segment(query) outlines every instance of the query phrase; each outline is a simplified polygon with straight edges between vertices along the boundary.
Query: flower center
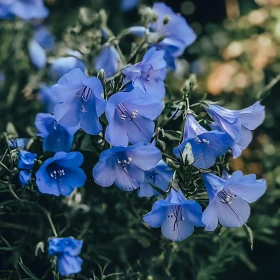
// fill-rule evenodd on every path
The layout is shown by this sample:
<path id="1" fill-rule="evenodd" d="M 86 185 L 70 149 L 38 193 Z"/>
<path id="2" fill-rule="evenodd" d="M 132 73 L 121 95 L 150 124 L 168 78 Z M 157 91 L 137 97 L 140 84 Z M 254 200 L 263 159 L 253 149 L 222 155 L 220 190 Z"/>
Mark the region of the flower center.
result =
<path id="1" fill-rule="evenodd" d="M 129 119 L 131 121 L 136 118 L 138 114 L 138 110 L 135 109 L 135 110 L 131 112 L 125 105 L 125 104 L 122 103 L 118 105 L 117 106 L 116 108 L 120 115 L 122 121 L 123 120 Z"/>
<path id="2" fill-rule="evenodd" d="M 129 157 L 129 158 L 121 160 L 119 159 L 118 158 L 117 162 L 123 169 L 127 167 L 127 165 L 129 165 L 132 160 L 133 159 Z"/>
<path id="3" fill-rule="evenodd" d="M 60 183 L 61 181 L 63 176 L 64 177 L 66 175 L 65 170 L 64 168 L 60 166 L 55 163 L 50 164 L 47 168 L 47 171 L 49 175 L 52 179 L 55 179 L 59 181 Z"/>
<path id="4" fill-rule="evenodd" d="M 84 102 L 88 102 L 91 98 L 93 94 L 92 88 L 91 90 L 88 86 L 83 86 L 76 94 L 76 98 L 82 102 L 82 112 L 87 112 L 84 105 Z"/>
<path id="5" fill-rule="evenodd" d="M 232 201 L 236 196 L 236 195 L 232 193 L 229 189 L 225 189 L 225 187 L 223 190 L 219 192 L 217 196 L 219 197 L 221 202 L 225 204 L 229 204 L 229 206 L 232 202 Z"/>
<path id="6" fill-rule="evenodd" d="M 177 226 L 177 229 L 180 221 L 184 221 L 184 218 L 182 210 L 182 206 L 171 206 L 170 208 L 169 206 L 169 210 L 168 213 L 167 218 L 174 218 L 175 216 L 175 220 L 173 226 L 173 230 L 174 232 Z"/>

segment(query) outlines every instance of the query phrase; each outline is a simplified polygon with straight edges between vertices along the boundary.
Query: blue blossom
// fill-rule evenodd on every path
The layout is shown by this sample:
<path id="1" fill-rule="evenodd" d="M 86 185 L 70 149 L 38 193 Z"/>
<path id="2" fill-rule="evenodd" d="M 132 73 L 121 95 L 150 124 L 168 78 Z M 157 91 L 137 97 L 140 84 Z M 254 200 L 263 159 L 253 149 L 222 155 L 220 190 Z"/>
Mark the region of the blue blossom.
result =
<path id="1" fill-rule="evenodd" d="M 120 8 L 122 11 L 126 11 L 127 12 L 132 10 L 139 4 L 140 0 L 121 0 L 120 7 Z"/>
<path id="2" fill-rule="evenodd" d="M 166 191 L 168 188 L 169 183 L 173 176 L 174 172 L 163 160 L 160 160 L 158 164 L 153 168 L 147 171 L 145 171 L 145 180 L 141 186 L 140 187 L 138 194 L 139 197 L 150 197 L 155 195 L 156 196 L 160 195 L 160 193 L 149 184 L 149 182 L 164 191 Z"/>
<path id="3" fill-rule="evenodd" d="M 259 101 L 251 106 L 242 110 L 232 110 L 226 109 L 218 105 L 208 103 L 203 105 L 207 113 L 214 119 L 215 123 L 211 125 L 212 129 L 217 129 L 225 132 L 231 137 L 231 141 L 230 146 L 232 150 L 234 159 L 241 155 L 242 151 L 249 145 L 252 140 L 252 133 L 251 131 L 256 129 L 264 121 L 265 115 L 264 106 L 260 105 Z"/>
<path id="4" fill-rule="evenodd" d="M 246 223 L 250 214 L 250 208 L 248 204 L 254 202 L 263 195 L 266 189 L 266 182 L 264 179 L 256 180 L 256 175 L 252 174 L 244 176 L 241 171 L 235 171 L 229 179 L 223 179 L 213 174 L 203 174 L 203 178 L 205 182 L 209 198 L 209 204 L 203 213 L 202 221 L 206 226 L 206 230 L 211 231 L 215 230 L 219 221 L 222 226 L 229 227 L 239 227 Z"/>
<path id="5" fill-rule="evenodd" d="M 37 135 L 43 138 L 43 150 L 48 151 L 59 152 L 59 151 L 70 152 L 74 138 L 75 133 L 79 127 L 72 127 L 66 128 L 59 124 L 58 124 L 53 115 L 49 114 L 41 113 L 37 113 L 35 120 L 35 125 L 39 131 Z"/>
<path id="6" fill-rule="evenodd" d="M 150 24 L 148 29 L 138 26 L 130 28 L 130 32 L 138 36 L 143 37 L 146 35 L 151 45 L 165 52 L 165 58 L 167 65 L 173 69 L 175 69 L 175 64 L 174 59 L 179 56 L 183 54 L 184 50 L 194 42 L 196 38 L 196 35 L 192 29 L 183 17 L 177 14 L 169 7 L 163 3 L 155 3 L 153 6 L 153 10 L 156 14 L 157 18 L 156 22 Z"/>
<path id="7" fill-rule="evenodd" d="M 77 240 L 71 237 L 65 238 L 60 238 L 54 237 L 49 240 L 49 245 L 48 252 L 50 256 L 57 256 L 57 262 L 58 270 L 61 275 L 66 276 L 71 274 L 75 274 L 80 272 L 83 261 L 79 256 L 83 245 L 83 240 Z"/>
<path id="8" fill-rule="evenodd" d="M 153 120 L 160 114 L 163 108 L 163 105 L 161 101 L 157 96 L 149 95 L 141 90 L 140 88 L 135 88 L 130 92 L 119 92 L 110 97 L 107 104 L 105 113 L 109 124 L 106 129 L 105 138 L 112 146 L 127 146 L 129 142 L 133 144 L 140 142 L 148 143 L 154 132 L 155 125 Z"/>
<path id="9" fill-rule="evenodd" d="M 44 26 L 39 26 L 36 30 L 33 38 L 29 44 L 28 49 L 29 47 L 29 52 L 30 58 L 32 62 L 37 68 L 41 69 L 45 67 L 47 61 L 46 50 L 50 50 L 54 47 L 55 41 L 54 37 L 49 30 L 49 29 Z"/>
<path id="10" fill-rule="evenodd" d="M 68 153 L 62 152 L 58 152 L 51 158 L 47 159 L 37 172 L 36 175 L 36 182 L 40 192 L 57 196 L 61 195 L 65 196 L 69 196 L 73 191 L 76 188 L 83 186 L 86 180 L 86 176 L 83 170 L 79 166 L 83 163 L 84 157 L 80 152 L 72 152 Z"/>
<path id="11" fill-rule="evenodd" d="M 99 79 L 95 77 L 87 77 L 81 69 L 77 68 L 72 70 L 59 79 L 58 83 L 52 87 L 53 95 L 55 96 L 57 103 L 54 110 L 54 116 L 58 123 L 66 127 L 75 127 L 80 124 L 80 127 L 89 134 L 95 135 L 99 134 L 102 129 L 102 127 L 99 121 L 99 117 L 104 113 L 106 102 L 102 97 L 103 90 L 102 85 Z"/>
<path id="12" fill-rule="evenodd" d="M 21 170 L 19 173 L 19 177 L 20 181 L 23 186 L 27 186 L 28 185 L 31 178 L 31 174 L 32 175 L 30 171 L 28 170 Z"/>
<path id="13" fill-rule="evenodd" d="M 217 157 L 222 156 L 227 150 L 230 142 L 230 138 L 226 133 L 217 131 L 208 131 L 201 126 L 199 124 L 191 114 L 187 114 L 184 130 L 184 136 L 183 141 L 178 147 L 174 148 L 174 153 L 179 159 L 180 157 L 179 149 L 183 153 L 185 147 L 188 143 L 191 145 L 194 158 L 194 167 L 206 169 L 211 167 L 215 162 Z"/>
<path id="14" fill-rule="evenodd" d="M 0 4 L 0 18 L 4 18 L 9 19 L 13 17 L 13 16 L 17 16 L 24 20 L 38 19 L 42 19 L 47 17 L 49 13 L 48 8 L 44 7 L 43 0 L 2 0 Z"/>
<path id="15" fill-rule="evenodd" d="M 102 68 L 105 72 L 107 77 L 110 77 L 114 75 L 118 70 L 121 66 L 121 62 L 119 53 L 118 52 L 114 46 L 105 46 L 102 50 L 100 54 L 96 57 L 95 67 L 97 71 L 100 71 Z"/>
<path id="16" fill-rule="evenodd" d="M 29 141 L 29 139 L 27 138 L 17 138 L 15 139 L 10 139 L 8 142 L 9 147 L 16 149 L 22 149 L 26 148 L 27 144 Z"/>
<path id="17" fill-rule="evenodd" d="M 162 51 L 157 51 L 156 48 L 151 48 L 153 49 L 148 50 L 144 56 L 142 61 L 134 65 L 125 67 L 122 72 L 125 76 L 124 83 L 125 84 L 132 81 L 133 87 L 139 87 L 144 91 L 150 94 L 154 94 L 159 96 L 159 97 L 163 98 L 165 94 L 165 87 L 164 82 L 166 75 L 166 63 L 164 59 L 163 60 L 164 52 Z"/>
<path id="18" fill-rule="evenodd" d="M 154 168 L 161 159 L 161 154 L 159 150 L 155 147 L 150 145 L 146 146 L 138 145 L 136 145 L 125 147 L 114 147 L 109 149 L 102 152 L 100 156 L 99 161 L 95 166 L 93 170 L 93 177 L 95 182 L 99 185 L 103 187 L 108 187 L 114 184 L 119 188 L 125 191 L 131 191 L 136 189 L 140 187 L 144 181 L 145 177 L 144 171 Z"/>
<path id="19" fill-rule="evenodd" d="M 176 191 L 172 188 L 165 200 L 161 199 L 155 202 L 152 208 L 151 212 L 143 216 L 143 220 L 152 227 L 156 228 L 161 227 L 161 231 L 164 236 L 169 239 L 175 241 L 181 241 L 185 239 L 192 234 L 194 230 L 194 226 L 205 227 L 201 220 L 202 214 L 202 210 L 200 205 L 196 202 L 192 200 L 187 200 L 181 191 L 182 190 Z"/>
<path id="20" fill-rule="evenodd" d="M 52 86 L 48 86 L 44 84 L 41 84 L 39 88 L 39 98 L 42 103 L 44 107 L 45 112 L 48 113 L 53 113 L 55 108 L 56 100 L 52 92 Z"/>
<path id="21" fill-rule="evenodd" d="M 55 59 L 52 64 L 50 70 L 50 75 L 52 78 L 57 80 L 58 79 L 72 70 L 76 68 L 79 68 L 84 71 L 85 69 L 85 64 L 79 59 L 75 57 L 71 56 L 69 57 L 60 57 Z"/>
<path id="22" fill-rule="evenodd" d="M 20 181 L 22 185 L 27 186 L 31 178 L 31 170 L 32 170 L 34 165 L 34 161 L 37 156 L 38 155 L 33 153 L 23 150 L 19 152 L 18 157 L 18 168 L 20 169 L 19 176 Z"/>

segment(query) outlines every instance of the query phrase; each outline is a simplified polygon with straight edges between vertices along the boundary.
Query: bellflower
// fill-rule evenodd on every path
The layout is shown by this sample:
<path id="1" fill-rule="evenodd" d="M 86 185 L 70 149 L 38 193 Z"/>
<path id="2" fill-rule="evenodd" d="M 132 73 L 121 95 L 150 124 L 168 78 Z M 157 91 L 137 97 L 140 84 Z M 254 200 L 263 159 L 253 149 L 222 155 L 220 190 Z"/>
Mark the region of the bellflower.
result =
<path id="1" fill-rule="evenodd" d="M 20 181 L 24 186 L 28 184 L 31 178 L 31 170 L 32 170 L 34 165 L 34 161 L 37 156 L 38 155 L 24 150 L 22 151 L 20 151 L 18 155 L 18 168 L 20 169 L 19 176 Z"/>
<path id="2" fill-rule="evenodd" d="M 59 152 L 59 151 L 70 152 L 74 138 L 75 133 L 79 127 L 70 127 L 66 128 L 59 124 L 58 124 L 53 115 L 49 114 L 41 113 L 37 113 L 35 120 L 35 125 L 39 131 L 37 135 L 43 138 L 43 150 L 48 151 Z"/>
<path id="3" fill-rule="evenodd" d="M 36 175 L 36 182 L 40 192 L 57 196 L 61 195 L 65 196 L 69 196 L 75 188 L 83 186 L 86 180 L 86 176 L 84 172 L 80 167 L 84 160 L 83 155 L 79 152 L 72 152 L 68 153 L 62 152 L 58 152 L 51 158 L 47 159 L 37 172 Z"/>
<path id="4" fill-rule="evenodd" d="M 114 46 L 105 46 L 102 50 L 100 54 L 98 55 L 96 59 L 95 66 L 96 70 L 98 71 L 102 69 L 105 71 L 107 77 L 110 77 L 114 75 L 121 66 L 121 62 L 119 53 L 118 52 Z"/>
<path id="5" fill-rule="evenodd" d="M 57 260 L 58 270 L 61 275 L 66 276 L 71 274 L 75 274 L 80 272 L 83 261 L 79 256 L 83 245 L 83 240 L 77 240 L 71 237 L 65 238 L 60 238 L 54 237 L 49 240 L 48 252 L 50 256 L 56 256 Z"/>
<path id="6" fill-rule="evenodd" d="M 48 8 L 44 7 L 43 0 L 2 0 L 0 3 L 0 18 L 6 18 L 8 19 L 14 16 L 17 16 L 24 20 L 39 19 L 43 19 L 47 17 L 49 13 Z"/>
<path id="7" fill-rule="evenodd" d="M 235 171 L 229 179 L 223 179 L 213 174 L 203 174 L 203 178 L 205 182 L 209 198 L 209 204 L 203 213 L 202 221 L 206 226 L 206 230 L 211 231 L 215 230 L 219 221 L 222 226 L 229 227 L 239 227 L 246 223 L 250 214 L 250 208 L 248 204 L 254 202 L 263 195 L 266 189 L 266 182 L 264 179 L 256 180 L 256 175 L 252 174 L 244 176 L 241 171 Z"/>
<path id="8" fill-rule="evenodd" d="M 95 77 L 88 78 L 81 69 L 77 68 L 72 70 L 59 79 L 58 83 L 52 87 L 53 95 L 55 96 L 57 103 L 54 110 L 54 116 L 58 123 L 66 127 L 76 127 L 80 122 L 80 127 L 89 134 L 96 135 L 103 129 L 99 121 L 99 117 L 104 113 L 106 102 L 102 97 L 103 88 L 99 79 Z"/>
<path id="9" fill-rule="evenodd" d="M 150 197 L 154 195 L 157 196 L 161 194 L 149 184 L 149 182 L 164 191 L 166 191 L 168 187 L 169 181 L 172 179 L 174 172 L 163 160 L 160 160 L 158 164 L 153 168 L 147 171 L 145 171 L 145 180 L 143 184 L 141 186 L 139 190 L 138 195 L 140 197 Z"/>
<path id="10" fill-rule="evenodd" d="M 195 161 L 193 165 L 198 168 L 206 169 L 211 167 L 215 162 L 217 157 L 222 156 L 227 150 L 229 145 L 230 139 L 226 133 L 217 131 L 208 131 L 201 126 L 199 124 L 191 114 L 187 114 L 184 130 L 184 136 L 183 141 L 178 147 L 174 148 L 174 153 L 179 159 L 180 157 L 179 149 L 183 153 L 185 146 L 190 143 Z"/>
<path id="11" fill-rule="evenodd" d="M 181 241 L 185 239 L 192 234 L 194 230 L 194 226 L 205 227 L 201 221 L 202 213 L 202 209 L 200 205 L 196 202 L 192 200 L 187 200 L 181 191 L 182 190 L 176 191 L 172 188 L 165 200 L 161 199 L 155 202 L 152 208 L 151 212 L 143 216 L 143 220 L 150 226 L 156 228 L 161 227 L 161 231 L 164 236 L 169 239 L 175 241 Z"/>
<path id="12" fill-rule="evenodd" d="M 105 138 L 112 146 L 127 146 L 129 142 L 133 144 L 140 142 L 148 143 L 154 132 L 155 125 L 153 120 L 160 114 L 163 108 L 163 105 L 159 97 L 153 95 L 149 95 L 141 90 L 140 88 L 135 88 L 130 92 L 119 92 L 110 97 L 107 104 L 105 113 L 109 124 L 106 129 Z"/>
<path id="13" fill-rule="evenodd" d="M 153 49 L 148 50 L 144 56 L 142 61 L 134 65 L 125 67 L 125 69 L 121 72 L 125 75 L 124 84 L 132 81 L 133 87 L 139 87 L 144 91 L 150 94 L 154 94 L 162 98 L 164 97 L 165 93 L 165 89 L 164 82 L 166 75 L 166 63 L 164 59 L 163 60 L 164 52 L 162 51 L 157 51 L 156 48 L 151 48 Z"/>
<path id="14" fill-rule="evenodd" d="M 43 105 L 44 109 L 46 113 L 53 113 L 55 108 L 56 100 L 52 92 L 52 86 L 48 86 L 44 84 L 41 84 L 39 88 L 39 98 Z"/>
<path id="15" fill-rule="evenodd" d="M 139 145 L 135 145 L 126 147 L 114 147 L 109 149 L 102 152 L 100 156 L 99 161 L 95 166 L 93 170 L 93 178 L 97 184 L 103 187 L 108 187 L 114 184 L 119 188 L 125 191 L 131 191 L 139 188 L 144 181 L 145 177 L 144 171 L 154 168 L 161 159 L 161 153 L 156 147 L 152 146 L 144 146 L 137 144 Z"/>
<path id="16" fill-rule="evenodd" d="M 157 16 L 157 20 L 149 25 L 147 29 L 143 27 L 138 26 L 130 28 L 130 32 L 138 36 L 143 37 L 146 35 L 151 45 L 165 52 L 165 59 L 169 67 L 175 70 L 175 64 L 174 59 L 179 56 L 183 54 L 184 50 L 195 41 L 196 35 L 192 29 L 183 17 L 177 14 L 169 7 L 163 3 L 155 3 L 153 6 L 153 10 Z"/>
<path id="17" fill-rule="evenodd" d="M 32 62 L 37 68 L 41 69 L 45 67 L 46 66 L 47 58 L 46 51 L 49 50 L 53 49 L 55 42 L 54 36 L 51 33 L 45 26 L 41 26 L 36 29 L 36 30 L 33 38 L 29 44 L 29 54 Z"/>
<path id="18" fill-rule="evenodd" d="M 72 70 L 76 68 L 80 68 L 83 72 L 85 69 L 85 65 L 81 60 L 76 58 L 76 57 L 71 56 L 69 57 L 60 57 L 55 59 L 52 64 L 50 70 L 50 76 L 54 79 L 58 79 Z"/>
<path id="19" fill-rule="evenodd" d="M 215 123 L 211 125 L 212 128 L 221 130 L 227 133 L 231 137 L 231 141 L 230 146 L 232 150 L 234 158 L 240 156 L 243 150 L 249 145 L 252 140 L 252 133 L 251 131 L 256 129 L 264 121 L 265 115 L 264 106 L 260 105 L 259 101 L 251 106 L 242 110 L 232 110 L 226 109 L 218 105 L 212 104 L 207 104 L 203 106 L 207 112 L 213 119 Z"/>

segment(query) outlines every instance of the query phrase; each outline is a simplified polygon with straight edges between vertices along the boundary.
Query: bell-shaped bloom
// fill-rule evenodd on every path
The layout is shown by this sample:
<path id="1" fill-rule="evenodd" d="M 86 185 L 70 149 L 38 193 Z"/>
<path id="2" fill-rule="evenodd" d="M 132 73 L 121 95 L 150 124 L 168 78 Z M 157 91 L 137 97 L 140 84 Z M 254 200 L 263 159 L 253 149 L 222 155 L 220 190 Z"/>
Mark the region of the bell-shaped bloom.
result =
<path id="1" fill-rule="evenodd" d="M 140 197 L 144 197 L 159 196 L 160 194 L 156 189 L 151 186 L 153 185 L 149 184 L 149 182 L 151 183 L 163 191 L 167 191 L 169 183 L 173 176 L 174 172 L 163 160 L 160 160 L 158 164 L 153 168 L 147 171 L 145 171 L 145 180 L 141 186 L 138 192 L 138 196 Z"/>
<path id="2" fill-rule="evenodd" d="M 50 75 L 52 78 L 57 80 L 58 79 L 72 70 L 76 68 L 80 68 L 83 72 L 85 69 L 85 64 L 79 59 L 75 57 L 71 56 L 69 57 L 60 57 L 55 59 L 52 64 L 50 68 Z"/>
<path id="3" fill-rule="evenodd" d="M 47 17 L 49 13 L 48 9 L 44 6 L 43 0 L 2 0 L 0 3 L 0 18 L 11 18 L 14 16 L 16 16 L 24 20 L 39 19 L 43 19 Z"/>
<path id="4" fill-rule="evenodd" d="M 263 195 L 266 189 L 266 182 L 264 179 L 256 180 L 256 175 L 252 174 L 244 176 L 241 171 L 235 171 L 229 179 L 223 179 L 213 174 L 203 174 L 203 178 L 205 183 L 209 198 L 209 204 L 203 213 L 202 221 L 206 226 L 206 230 L 211 231 L 215 230 L 219 221 L 222 226 L 232 228 L 241 226 L 247 222 L 250 214 L 250 208 L 248 203 L 254 202 Z"/>
<path id="5" fill-rule="evenodd" d="M 37 113 L 35 120 L 35 125 L 39 132 L 37 135 L 43 138 L 43 151 L 50 151 L 57 152 L 61 151 L 68 152 L 70 151 L 73 143 L 75 133 L 79 127 L 70 127 L 66 128 L 59 124 L 58 124 L 53 115 L 49 114 L 41 113 Z"/>
<path id="6" fill-rule="evenodd" d="M 54 37 L 49 30 L 49 29 L 44 26 L 39 26 L 36 30 L 33 38 L 29 44 L 28 49 L 29 47 L 29 52 L 30 58 L 32 62 L 38 69 L 42 69 L 46 66 L 47 58 L 46 51 L 49 50 L 53 49 L 54 45 L 55 45 L 55 41 Z"/>
<path id="7" fill-rule="evenodd" d="M 132 10 L 137 7 L 138 3 L 139 5 L 140 0 L 121 0 L 120 7 L 121 10 L 127 12 Z"/>
<path id="8" fill-rule="evenodd" d="M 20 181 L 22 185 L 27 186 L 31 178 L 31 170 L 32 170 L 34 165 L 34 161 L 37 156 L 38 155 L 33 153 L 23 150 L 19 152 L 18 157 L 18 168 L 20 169 L 19 176 Z"/>
<path id="9" fill-rule="evenodd" d="M 57 262 L 58 270 L 61 275 L 66 276 L 71 274 L 75 274 L 80 272 L 83 261 L 79 256 L 83 245 L 83 240 L 77 240 L 71 237 L 65 238 L 60 238 L 54 237 L 49 240 L 48 252 L 50 256 L 57 256 Z"/>
<path id="10" fill-rule="evenodd" d="M 105 138 L 112 146 L 126 146 L 130 143 L 135 144 L 141 142 L 147 145 L 153 134 L 155 125 L 153 120 L 160 115 L 163 108 L 163 103 L 159 97 L 145 93 L 139 88 L 135 88 L 130 92 L 119 92 L 110 97 L 107 104 L 105 113 L 109 124 L 106 129 Z"/>
<path id="11" fill-rule="evenodd" d="M 218 105 L 206 103 L 204 106 L 205 109 L 215 122 L 215 123 L 211 125 L 212 129 L 218 129 L 227 133 L 231 137 L 231 141 L 230 146 L 232 150 L 234 158 L 240 156 L 243 150 L 249 145 L 252 140 L 252 130 L 255 130 L 264 121 L 265 115 L 264 106 L 260 105 L 259 101 L 251 106 L 242 110 L 232 110 L 226 109 Z"/>
<path id="12" fill-rule="evenodd" d="M 188 143 L 191 145 L 194 158 L 194 167 L 206 169 L 211 167 L 215 162 L 217 157 L 222 156 L 227 150 L 229 146 L 230 138 L 226 133 L 217 131 L 208 131 L 201 126 L 195 119 L 193 115 L 187 114 L 184 130 L 184 136 L 183 141 L 178 147 L 174 148 L 174 154 L 180 159 L 180 154 L 179 150 L 183 153 L 185 148 Z"/>
<path id="13" fill-rule="evenodd" d="M 104 113 L 106 102 L 102 97 L 103 90 L 102 85 L 99 79 L 95 77 L 88 78 L 81 69 L 77 68 L 72 70 L 59 79 L 58 83 L 52 87 L 52 91 L 57 103 L 54 110 L 54 116 L 58 123 L 66 127 L 75 127 L 80 124 L 80 127 L 89 134 L 95 135 L 99 134 L 102 129 L 102 127 L 99 121 L 99 117 Z"/>
<path id="14" fill-rule="evenodd" d="M 56 100 L 52 92 L 52 86 L 48 86 L 44 84 L 41 84 L 39 88 L 39 98 L 44 108 L 44 111 L 47 113 L 53 113 L 56 104 Z"/>
<path id="15" fill-rule="evenodd" d="M 125 67 L 122 72 L 125 76 L 124 83 L 125 84 L 132 81 L 133 87 L 138 87 L 149 94 L 153 94 L 163 98 L 165 94 L 165 89 L 164 82 L 166 75 L 166 63 L 164 59 L 163 60 L 164 52 L 162 51 L 157 51 L 156 48 L 152 48 L 146 52 L 142 61 L 134 65 Z"/>
<path id="16" fill-rule="evenodd" d="M 86 176 L 84 172 L 80 167 L 84 159 L 83 155 L 79 152 L 72 152 L 68 153 L 62 152 L 58 152 L 51 158 L 47 159 L 37 172 L 36 175 L 36 181 L 38 188 L 41 193 L 51 194 L 57 196 L 61 195 L 65 196 L 69 196 L 73 191 L 76 188 L 83 186 L 86 180 Z"/>
<path id="17" fill-rule="evenodd" d="M 188 24 L 185 19 L 185 18 L 175 13 L 170 7 L 163 3 L 155 3 L 153 6 L 153 10 L 156 14 L 157 18 L 156 22 L 150 23 L 147 29 L 138 26 L 130 28 L 130 32 L 138 36 L 143 37 L 146 35 L 151 45 L 165 52 L 165 59 L 169 67 L 175 70 L 175 64 L 174 59 L 179 56 L 183 54 L 184 50 L 195 41 L 196 35 L 192 29 Z"/>
<path id="18" fill-rule="evenodd" d="M 105 46 L 97 57 L 96 59 L 95 66 L 96 70 L 99 71 L 102 69 L 105 71 L 107 77 L 110 77 L 114 75 L 118 70 L 121 66 L 121 61 L 120 56 L 118 52 L 114 46 Z"/>
<path id="19" fill-rule="evenodd" d="M 141 186 L 145 179 L 145 171 L 149 170 L 156 167 L 157 163 L 161 160 L 161 153 L 155 146 L 151 146 L 133 145 L 134 146 L 122 147 L 114 147 L 109 149 L 102 152 L 100 156 L 99 161 L 95 166 L 93 170 L 93 177 L 95 182 L 99 185 L 103 187 L 108 187 L 114 184 L 119 188 L 125 191 L 131 191 L 136 189 Z"/>
<path id="20" fill-rule="evenodd" d="M 196 202 L 192 200 L 187 200 L 181 191 L 182 190 L 176 191 L 172 188 L 165 200 L 161 199 L 155 202 L 152 208 L 151 212 L 143 216 L 143 220 L 150 226 L 156 228 L 161 227 L 161 231 L 164 236 L 169 239 L 175 241 L 181 241 L 185 239 L 192 234 L 194 230 L 194 226 L 205 227 L 201 220 L 202 214 L 202 209 L 200 205 Z"/>

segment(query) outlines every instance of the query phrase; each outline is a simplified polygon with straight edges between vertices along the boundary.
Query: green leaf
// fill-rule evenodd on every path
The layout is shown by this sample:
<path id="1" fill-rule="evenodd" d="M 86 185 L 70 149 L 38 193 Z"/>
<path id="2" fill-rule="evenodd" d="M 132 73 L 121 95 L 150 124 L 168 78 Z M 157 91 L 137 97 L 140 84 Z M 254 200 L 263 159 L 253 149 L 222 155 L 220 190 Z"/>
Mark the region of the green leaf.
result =
<path id="1" fill-rule="evenodd" d="M 253 238 L 254 240 L 253 232 L 250 227 L 245 224 L 243 226 L 248 238 L 249 238 L 249 239 L 251 246 L 251 250 L 253 250 L 254 241 Z"/>
<path id="2" fill-rule="evenodd" d="M 170 140 L 173 141 L 180 141 L 182 133 L 180 132 L 182 131 L 175 131 L 169 130 L 165 130 L 164 133 L 165 137 Z"/>

